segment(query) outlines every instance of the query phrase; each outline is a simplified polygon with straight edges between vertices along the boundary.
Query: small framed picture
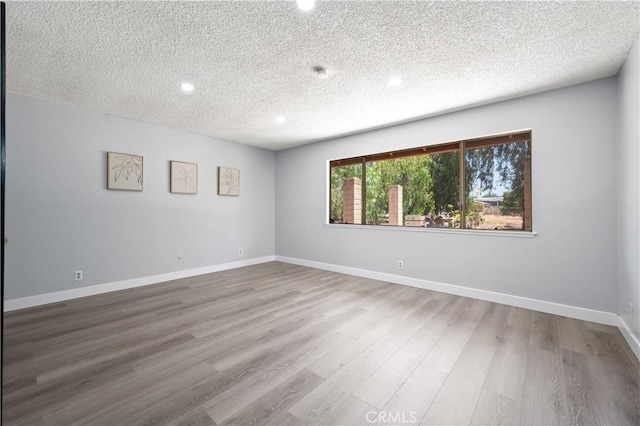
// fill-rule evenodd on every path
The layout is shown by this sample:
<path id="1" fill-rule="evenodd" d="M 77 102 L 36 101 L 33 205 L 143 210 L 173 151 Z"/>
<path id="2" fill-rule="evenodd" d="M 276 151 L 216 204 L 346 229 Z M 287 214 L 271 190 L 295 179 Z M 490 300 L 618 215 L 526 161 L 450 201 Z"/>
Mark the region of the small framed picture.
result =
<path id="1" fill-rule="evenodd" d="M 189 194 L 197 194 L 198 180 L 198 165 L 194 163 L 181 162 L 177 161 L 170 161 L 170 193 Z"/>
<path id="2" fill-rule="evenodd" d="M 139 191 L 143 191 L 143 156 L 139 155 L 111 152 L 107 152 L 107 189 Z"/>
<path id="3" fill-rule="evenodd" d="M 239 183 L 240 171 L 239 169 L 224 167 L 218 167 L 218 195 L 225 196 L 239 196 Z"/>

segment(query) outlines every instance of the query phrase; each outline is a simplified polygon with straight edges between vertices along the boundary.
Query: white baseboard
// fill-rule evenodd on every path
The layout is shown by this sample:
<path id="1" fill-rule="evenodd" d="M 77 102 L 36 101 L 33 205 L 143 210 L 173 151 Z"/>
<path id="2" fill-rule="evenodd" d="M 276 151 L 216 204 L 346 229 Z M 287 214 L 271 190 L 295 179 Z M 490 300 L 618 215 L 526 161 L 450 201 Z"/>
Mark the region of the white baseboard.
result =
<path id="1" fill-rule="evenodd" d="M 614 326 L 619 326 L 620 322 L 618 315 L 612 313 L 567 305 L 501 293 L 420 279 L 384 273 L 307 260 L 282 256 L 276 256 L 277 261 L 331 271 L 346 274 L 404 285 L 440 292 L 478 299 L 517 307 L 588 321 Z"/>
<path id="2" fill-rule="evenodd" d="M 628 344 L 639 360 L 640 360 L 640 342 L 636 336 L 632 333 L 631 329 L 628 325 L 623 319 L 622 317 L 618 317 L 619 321 L 618 327 L 626 340 Z"/>
<path id="3" fill-rule="evenodd" d="M 409 277 L 372 271 L 284 256 L 267 256 L 263 257 L 156 275 L 102 284 L 56 292 L 8 300 L 4 301 L 4 311 L 6 312 L 68 300 L 153 284 L 247 266 L 276 261 L 378 280 L 483 300 L 578 319 L 614 326 L 618 327 L 636 356 L 640 359 L 640 342 L 622 318 L 612 313 L 517 296 Z"/>
<path id="4" fill-rule="evenodd" d="M 214 265 L 198 268 L 173 272 L 150 276 L 108 283 L 44 294 L 8 300 L 4 301 L 4 311 L 6 312 L 63 301 L 137 287 L 205 274 L 268 262 L 276 260 L 274 256 L 266 256 L 264 257 L 256 258 L 233 262 Z"/>

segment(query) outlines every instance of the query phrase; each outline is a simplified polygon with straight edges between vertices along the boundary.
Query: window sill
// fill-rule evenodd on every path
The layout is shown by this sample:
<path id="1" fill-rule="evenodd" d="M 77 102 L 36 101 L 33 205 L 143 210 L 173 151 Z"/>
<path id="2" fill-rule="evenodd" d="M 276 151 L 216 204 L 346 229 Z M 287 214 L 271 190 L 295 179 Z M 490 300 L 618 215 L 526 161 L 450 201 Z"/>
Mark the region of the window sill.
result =
<path id="1" fill-rule="evenodd" d="M 330 228 L 366 229 L 371 229 L 389 231 L 417 232 L 432 233 L 462 234 L 465 235 L 478 235 L 504 237 L 527 238 L 532 238 L 536 236 L 537 232 L 515 231 L 485 230 L 461 229 L 430 228 L 426 227 L 387 226 L 377 225 L 338 224 L 325 223 L 324 226 Z"/>

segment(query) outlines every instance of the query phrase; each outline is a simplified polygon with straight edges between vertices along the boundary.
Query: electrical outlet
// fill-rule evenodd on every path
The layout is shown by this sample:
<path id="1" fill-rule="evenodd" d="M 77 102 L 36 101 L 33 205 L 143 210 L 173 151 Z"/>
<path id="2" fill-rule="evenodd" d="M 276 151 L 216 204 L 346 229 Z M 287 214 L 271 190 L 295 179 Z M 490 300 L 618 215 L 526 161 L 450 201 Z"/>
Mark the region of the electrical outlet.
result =
<path id="1" fill-rule="evenodd" d="M 403 270 L 404 266 L 404 264 L 402 260 L 398 260 L 397 267 L 399 270 Z"/>
<path id="2" fill-rule="evenodd" d="M 83 271 L 81 270 L 77 271 L 75 271 L 74 278 L 76 280 L 82 280 L 83 278 Z"/>
<path id="3" fill-rule="evenodd" d="M 239 256 L 243 256 L 244 251 L 242 250 L 244 249 L 239 249 L 238 252 Z"/>

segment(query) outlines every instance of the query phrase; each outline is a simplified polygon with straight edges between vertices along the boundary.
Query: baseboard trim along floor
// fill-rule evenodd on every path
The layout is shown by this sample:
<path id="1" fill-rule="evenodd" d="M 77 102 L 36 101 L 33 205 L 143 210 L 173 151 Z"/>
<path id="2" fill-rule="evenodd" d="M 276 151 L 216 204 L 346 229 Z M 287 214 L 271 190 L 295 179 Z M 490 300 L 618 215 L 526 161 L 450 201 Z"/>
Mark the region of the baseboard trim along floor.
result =
<path id="1" fill-rule="evenodd" d="M 634 353 L 640 361 L 640 342 L 635 336 L 632 332 L 630 327 L 628 325 L 622 318 L 618 316 L 619 322 L 618 327 L 623 336 Z"/>
<path id="2" fill-rule="evenodd" d="M 635 337 L 626 323 L 617 314 L 546 301 L 467 287 L 403 276 L 372 271 L 284 256 L 276 256 L 276 261 L 304 266 L 366 278 L 373 279 L 435 291 L 518 307 L 561 316 L 618 327 L 636 356 L 640 359 L 640 343 Z"/>
<path id="3" fill-rule="evenodd" d="M 49 293 L 8 300 L 4 301 L 4 312 L 6 312 L 74 299 L 143 286 L 179 279 L 248 266 L 274 261 L 276 256 L 261 257 L 191 269 L 113 282 Z"/>
<path id="4" fill-rule="evenodd" d="M 3 392 L 2 425 L 94 425 L 113 426 L 138 424 L 247 425 L 379 425 L 383 424 L 470 425 L 640 424 L 638 409 L 640 364 L 616 327 L 477 299 L 276 261 L 11 312 L 4 315 Z"/>
<path id="5" fill-rule="evenodd" d="M 262 257 L 155 275 L 44 294 L 8 300 L 4 301 L 4 311 L 6 312 L 84 297 L 153 284 L 210 273 L 275 261 L 303 266 L 414 287 L 477 299 L 522 308 L 618 327 L 636 356 L 640 359 L 640 343 L 619 315 L 612 313 L 495 292 L 416 278 L 384 273 L 284 256 L 266 256 Z"/>

